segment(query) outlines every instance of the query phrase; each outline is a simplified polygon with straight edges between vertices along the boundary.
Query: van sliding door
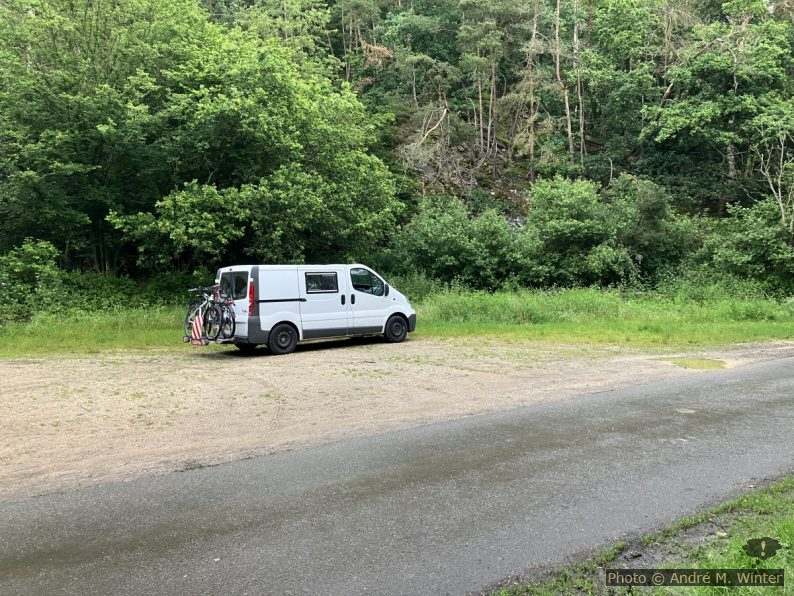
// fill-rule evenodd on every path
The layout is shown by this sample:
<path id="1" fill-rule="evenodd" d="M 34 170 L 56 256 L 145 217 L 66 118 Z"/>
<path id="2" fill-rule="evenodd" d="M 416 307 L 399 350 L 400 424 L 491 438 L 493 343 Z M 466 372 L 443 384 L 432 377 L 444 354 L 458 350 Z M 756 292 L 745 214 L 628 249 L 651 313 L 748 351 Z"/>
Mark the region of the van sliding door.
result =
<path id="1" fill-rule="evenodd" d="M 299 284 L 301 296 L 300 310 L 303 329 L 303 334 L 305 339 L 324 337 L 346 336 L 349 332 L 349 324 L 348 320 L 349 306 L 347 299 L 348 287 L 344 269 L 337 269 L 333 270 L 324 267 L 314 270 L 306 268 L 299 271 Z"/>

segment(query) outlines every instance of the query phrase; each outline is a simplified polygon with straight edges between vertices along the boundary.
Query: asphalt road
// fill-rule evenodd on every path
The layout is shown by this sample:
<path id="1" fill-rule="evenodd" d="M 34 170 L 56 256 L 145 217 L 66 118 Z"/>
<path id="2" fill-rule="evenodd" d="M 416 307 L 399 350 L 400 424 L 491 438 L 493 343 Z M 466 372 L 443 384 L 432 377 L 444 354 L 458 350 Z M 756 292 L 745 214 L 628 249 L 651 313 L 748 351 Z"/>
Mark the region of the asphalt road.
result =
<path id="1" fill-rule="evenodd" d="M 646 531 L 733 494 L 755 481 L 794 470 L 794 357 L 754 365 L 417 428 L 219 466 L 20 501 L 0 504 L 0 594 L 464 594 L 534 566 L 559 561 L 572 553 L 605 544 L 623 535 Z"/>

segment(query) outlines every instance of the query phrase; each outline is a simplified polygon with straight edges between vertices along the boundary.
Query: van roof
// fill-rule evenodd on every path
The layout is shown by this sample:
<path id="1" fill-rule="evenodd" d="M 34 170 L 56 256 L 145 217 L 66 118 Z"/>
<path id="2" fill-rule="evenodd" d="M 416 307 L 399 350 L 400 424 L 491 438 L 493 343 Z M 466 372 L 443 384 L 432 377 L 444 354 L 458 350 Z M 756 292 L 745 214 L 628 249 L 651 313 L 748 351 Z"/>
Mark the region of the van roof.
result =
<path id="1" fill-rule="evenodd" d="M 309 269 L 323 267 L 333 267 L 337 268 L 346 267 L 360 267 L 371 268 L 367 266 L 359 263 L 348 263 L 346 264 L 294 264 L 290 265 L 270 264 L 262 264 L 254 265 L 250 264 L 244 265 L 236 265 L 219 267 L 219 270 L 224 271 L 249 270 L 254 266 L 258 266 L 259 268 L 276 269 L 288 269 L 292 268 L 303 269 Z"/>

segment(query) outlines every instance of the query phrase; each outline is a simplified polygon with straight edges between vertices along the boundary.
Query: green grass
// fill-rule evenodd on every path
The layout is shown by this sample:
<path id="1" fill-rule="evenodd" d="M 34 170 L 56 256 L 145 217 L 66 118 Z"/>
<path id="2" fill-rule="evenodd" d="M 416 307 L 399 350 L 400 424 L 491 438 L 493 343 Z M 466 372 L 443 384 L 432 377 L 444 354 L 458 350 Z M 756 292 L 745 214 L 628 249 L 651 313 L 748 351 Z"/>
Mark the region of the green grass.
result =
<path id="1" fill-rule="evenodd" d="M 602 551 L 590 559 L 559 568 L 543 580 L 508 586 L 494 592 L 494 596 L 538 596 L 594 594 L 605 594 L 604 577 L 599 575 L 598 567 L 621 567 L 619 556 L 626 550 L 653 549 L 664 554 L 661 563 L 647 566 L 662 568 L 705 569 L 750 569 L 757 560 L 747 556 L 741 548 L 750 538 L 773 537 L 785 545 L 774 557 L 758 563 L 758 569 L 784 569 L 786 581 L 790 584 L 794 573 L 794 476 L 783 481 L 721 504 L 704 513 L 682 519 L 655 534 L 643 537 L 640 544 L 630 545 L 620 542 Z M 743 587 L 739 588 L 683 587 L 640 588 L 632 592 L 622 589 L 616 590 L 617 594 L 644 593 L 658 595 L 681 595 L 704 596 L 727 594 L 770 596 L 794 592 L 790 585 L 785 587 Z M 688 546 L 685 539 L 686 532 L 704 534 L 704 540 L 696 546 Z M 710 534 L 713 525 L 721 529 L 722 535 Z"/>
<path id="2" fill-rule="evenodd" d="M 669 362 L 683 368 L 701 370 L 717 370 L 725 368 L 726 364 L 724 361 L 720 360 L 705 358 L 683 357 L 672 357 L 660 359 L 663 361 Z"/>
<path id="3" fill-rule="evenodd" d="M 580 289 L 576 290 L 508 292 L 495 293 L 443 291 L 427 296 L 418 304 L 418 335 L 428 337 L 492 336 L 507 339 L 530 339 L 560 343 L 599 343 L 650 347 L 655 346 L 674 347 L 722 345 L 743 341 L 757 341 L 794 338 L 794 301 L 781 302 L 770 299 L 717 297 L 702 301 L 651 294 L 643 296 L 625 295 L 617 291 Z M 148 309 L 125 309 L 88 313 L 38 314 L 30 323 L 6 325 L 0 329 L 0 358 L 59 353 L 89 353 L 117 349 L 180 349 L 184 309 L 180 307 L 159 307 Z"/>
<path id="4" fill-rule="evenodd" d="M 182 348 L 182 329 L 185 307 L 158 307 L 143 309 L 126 309 L 88 313 L 78 312 L 61 315 L 49 314 L 38 314 L 30 323 L 9 325 L 3 328 L 0 337 L 0 357 L 10 357 L 76 353 L 87 354 L 117 349 L 136 349 L 143 350 L 157 348 Z"/>
<path id="5" fill-rule="evenodd" d="M 431 295 L 418 307 L 419 334 L 430 336 L 454 336 L 487 335 L 518 339 L 535 339 L 566 343 L 581 342 L 651 346 L 722 345 L 736 342 L 794 338 L 794 301 L 780 302 L 770 299 L 753 299 L 723 298 L 703 302 L 671 298 L 653 294 L 638 297 L 624 296 L 619 292 L 590 289 L 525 292 L 489 294 L 474 292 L 454 293 L 450 292 Z"/>
<path id="6" fill-rule="evenodd" d="M 720 520 L 722 525 L 727 523 L 727 539 L 715 541 L 694 549 L 688 556 L 671 558 L 663 563 L 666 568 L 722 569 L 749 568 L 755 560 L 745 554 L 741 547 L 751 538 L 772 537 L 783 543 L 784 547 L 772 558 L 758 562 L 757 569 L 784 569 L 786 580 L 790 583 L 794 573 L 794 476 L 766 489 L 754 492 L 714 508 L 708 516 L 703 516 L 690 522 L 694 525 L 708 518 Z M 699 595 L 724 594 L 727 588 L 699 587 L 667 588 L 657 590 L 656 594 L 678 594 Z M 753 587 L 733 588 L 730 593 L 743 594 L 776 594 L 785 593 L 783 588 Z M 794 593 L 790 585 L 787 593 Z"/>

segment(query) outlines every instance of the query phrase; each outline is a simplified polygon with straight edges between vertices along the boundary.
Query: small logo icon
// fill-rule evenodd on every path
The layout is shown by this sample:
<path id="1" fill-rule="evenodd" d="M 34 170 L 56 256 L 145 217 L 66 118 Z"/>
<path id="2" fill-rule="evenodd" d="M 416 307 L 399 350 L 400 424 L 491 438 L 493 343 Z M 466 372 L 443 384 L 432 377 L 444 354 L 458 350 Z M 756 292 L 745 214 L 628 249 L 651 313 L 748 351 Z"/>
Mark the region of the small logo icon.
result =
<path id="1" fill-rule="evenodd" d="M 773 557 L 781 547 L 780 542 L 775 539 L 768 537 L 751 539 L 742 547 L 744 551 L 748 556 L 764 560 Z"/>

